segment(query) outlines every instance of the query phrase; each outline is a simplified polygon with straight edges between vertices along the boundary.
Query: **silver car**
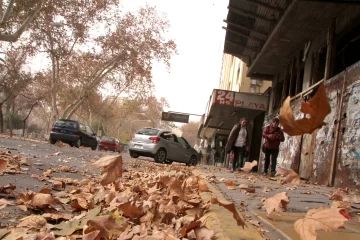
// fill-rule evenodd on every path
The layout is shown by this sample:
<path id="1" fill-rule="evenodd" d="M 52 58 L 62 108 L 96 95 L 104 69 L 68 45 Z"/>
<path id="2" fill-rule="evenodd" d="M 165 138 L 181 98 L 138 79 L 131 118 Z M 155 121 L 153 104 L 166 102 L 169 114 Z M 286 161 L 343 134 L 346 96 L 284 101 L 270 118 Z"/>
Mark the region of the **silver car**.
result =
<path id="1" fill-rule="evenodd" d="M 179 137 L 172 133 L 170 131 L 152 128 L 143 128 L 136 132 L 133 136 L 128 145 L 130 156 L 133 158 L 137 158 L 140 156 L 145 156 L 154 158 L 155 161 L 159 163 L 165 163 L 170 164 L 173 162 L 177 162 L 184 163 L 188 165 L 196 165 L 198 160 L 198 152 L 193 148 L 189 144 L 183 137 Z"/>

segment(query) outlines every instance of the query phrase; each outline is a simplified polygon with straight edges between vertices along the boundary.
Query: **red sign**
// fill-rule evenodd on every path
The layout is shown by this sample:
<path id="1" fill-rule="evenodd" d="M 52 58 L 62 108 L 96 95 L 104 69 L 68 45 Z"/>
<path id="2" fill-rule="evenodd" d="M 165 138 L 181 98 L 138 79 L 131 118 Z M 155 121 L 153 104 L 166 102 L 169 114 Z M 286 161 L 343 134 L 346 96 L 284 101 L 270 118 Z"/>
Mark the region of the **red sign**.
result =
<path id="1" fill-rule="evenodd" d="M 228 105 L 233 106 L 234 104 L 235 96 L 235 92 L 231 92 L 222 90 L 216 90 L 215 97 L 215 103 L 224 105 Z"/>

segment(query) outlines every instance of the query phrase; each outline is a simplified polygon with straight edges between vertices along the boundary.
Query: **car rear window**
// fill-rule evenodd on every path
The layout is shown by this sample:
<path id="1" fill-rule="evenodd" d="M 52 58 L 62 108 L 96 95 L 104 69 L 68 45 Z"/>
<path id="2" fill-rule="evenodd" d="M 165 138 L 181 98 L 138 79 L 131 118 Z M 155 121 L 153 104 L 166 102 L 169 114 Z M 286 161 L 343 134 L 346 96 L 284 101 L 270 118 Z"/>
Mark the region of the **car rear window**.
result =
<path id="1" fill-rule="evenodd" d="M 113 142 L 116 140 L 114 138 L 104 137 L 103 136 L 101 140 L 104 141 L 109 142 Z"/>
<path id="2" fill-rule="evenodd" d="M 151 136 L 156 136 L 158 134 L 159 130 L 155 129 L 148 128 L 144 128 L 142 129 L 141 129 L 137 132 L 135 133 L 137 134 Z"/>
<path id="3" fill-rule="evenodd" d="M 66 128 L 77 129 L 78 127 L 78 123 L 74 121 L 61 120 L 57 120 L 54 125 L 54 126 L 59 127 Z"/>

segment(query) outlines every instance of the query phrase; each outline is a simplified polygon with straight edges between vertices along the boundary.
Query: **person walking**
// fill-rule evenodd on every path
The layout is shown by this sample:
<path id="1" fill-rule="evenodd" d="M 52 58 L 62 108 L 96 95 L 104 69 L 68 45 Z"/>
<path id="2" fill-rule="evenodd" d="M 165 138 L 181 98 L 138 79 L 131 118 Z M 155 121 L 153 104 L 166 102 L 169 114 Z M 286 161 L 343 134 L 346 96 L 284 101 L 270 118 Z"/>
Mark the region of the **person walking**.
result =
<path id="1" fill-rule="evenodd" d="M 283 131 L 282 130 L 279 126 L 279 119 L 275 117 L 272 121 L 272 123 L 264 128 L 262 135 L 265 140 L 263 147 L 263 151 L 265 155 L 265 162 L 263 171 L 263 175 L 266 176 L 268 173 L 268 171 L 270 163 L 270 158 L 271 160 L 271 176 L 274 176 L 275 174 L 277 162 L 277 158 L 279 153 L 279 148 L 280 142 L 282 142 L 285 140 Z"/>
<path id="2" fill-rule="evenodd" d="M 225 151 L 229 153 L 232 149 L 234 156 L 232 163 L 232 168 L 233 172 L 236 171 L 237 166 L 238 167 L 243 167 L 244 163 L 244 153 L 249 150 L 247 149 L 249 148 L 248 141 L 248 123 L 247 119 L 243 118 L 242 117 L 239 124 L 234 125 L 234 126 L 229 135 L 227 143 L 225 147 Z"/>

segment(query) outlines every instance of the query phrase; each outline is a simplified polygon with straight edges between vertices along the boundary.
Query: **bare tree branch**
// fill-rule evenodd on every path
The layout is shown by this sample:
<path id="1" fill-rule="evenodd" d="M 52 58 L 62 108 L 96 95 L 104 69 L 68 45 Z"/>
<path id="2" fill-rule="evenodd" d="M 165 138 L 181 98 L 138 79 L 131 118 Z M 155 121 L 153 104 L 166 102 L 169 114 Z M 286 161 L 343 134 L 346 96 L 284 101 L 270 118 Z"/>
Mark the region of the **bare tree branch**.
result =
<path id="1" fill-rule="evenodd" d="M 15 0 L 10 0 L 4 14 L 1 19 L 0 24 L 4 24 L 8 19 L 11 11 L 11 9 L 13 5 Z M 1 1 L 1 5 L 2 7 L 2 3 Z M 1 10 L 2 12 L 2 9 Z"/>
<path id="2" fill-rule="evenodd" d="M 16 42 L 18 39 L 22 34 L 28 27 L 30 24 L 35 18 L 40 11 L 43 3 L 46 0 L 42 0 L 38 5 L 30 14 L 23 23 L 20 27 L 14 34 L 10 35 L 8 35 L 0 34 L 0 41 Z M 4 14 L 3 19 L 5 18 L 5 15 Z M 11 0 L 12 2 L 15 0 Z"/>

